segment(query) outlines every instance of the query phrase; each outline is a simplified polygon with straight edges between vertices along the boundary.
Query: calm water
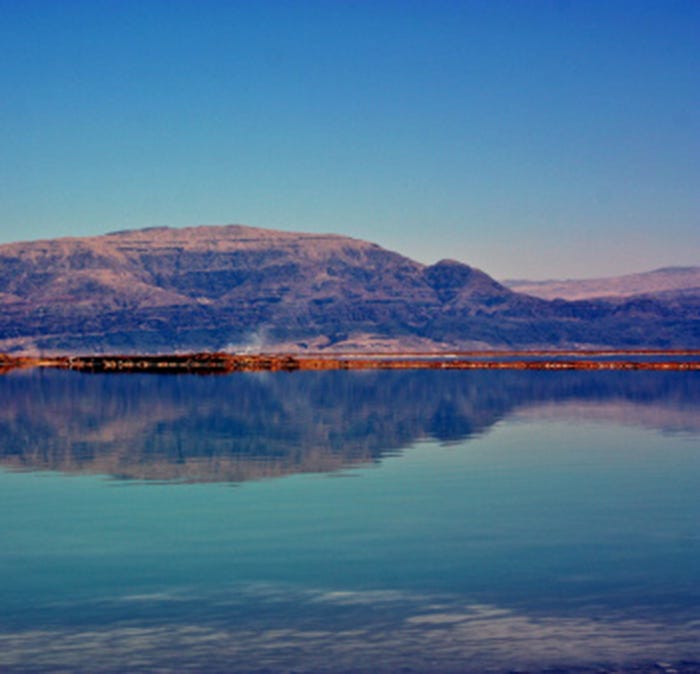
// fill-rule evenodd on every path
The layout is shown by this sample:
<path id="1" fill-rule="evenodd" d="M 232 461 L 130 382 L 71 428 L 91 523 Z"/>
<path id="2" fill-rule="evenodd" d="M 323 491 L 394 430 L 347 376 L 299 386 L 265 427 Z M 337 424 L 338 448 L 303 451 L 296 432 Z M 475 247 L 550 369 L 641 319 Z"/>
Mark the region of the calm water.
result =
<path id="1" fill-rule="evenodd" d="M 698 661 L 700 655 L 700 372 L 341 372 L 215 376 L 92 375 L 35 370 L 0 376 L 0 671 L 138 671 L 455 672 Z"/>

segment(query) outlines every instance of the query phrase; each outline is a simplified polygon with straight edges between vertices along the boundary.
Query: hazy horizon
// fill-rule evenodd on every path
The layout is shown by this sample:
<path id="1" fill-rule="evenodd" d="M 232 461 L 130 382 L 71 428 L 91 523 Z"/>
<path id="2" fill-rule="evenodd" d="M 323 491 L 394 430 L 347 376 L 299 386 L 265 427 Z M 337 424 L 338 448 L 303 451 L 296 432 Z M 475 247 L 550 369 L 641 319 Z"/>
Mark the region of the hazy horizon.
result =
<path id="1" fill-rule="evenodd" d="M 619 0 L 615 2 L 493 1 L 267 2 L 91 0 L 0 0 L 0 31 L 5 57 L 0 76 L 0 143 L 4 160 L 0 169 L 0 243 L 70 236 L 97 235 L 120 229 L 236 223 L 282 230 L 333 233 L 369 240 L 424 263 L 452 257 L 500 278 L 552 279 L 604 277 L 700 263 L 700 41 L 700 4 L 691 0 Z"/>

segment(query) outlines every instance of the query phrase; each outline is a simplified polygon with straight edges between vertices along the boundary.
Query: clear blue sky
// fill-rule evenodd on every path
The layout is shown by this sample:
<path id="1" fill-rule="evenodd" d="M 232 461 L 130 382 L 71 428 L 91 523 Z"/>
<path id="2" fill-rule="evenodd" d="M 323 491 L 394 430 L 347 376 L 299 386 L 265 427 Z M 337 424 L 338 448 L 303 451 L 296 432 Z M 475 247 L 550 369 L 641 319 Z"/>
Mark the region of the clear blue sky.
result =
<path id="1" fill-rule="evenodd" d="M 292 230 L 334 232 L 369 239 L 427 263 L 451 256 L 500 277 L 583 277 L 643 270 L 675 264 L 700 264 L 700 0 L 383 1 L 75 0 L 0 0 L 0 242 L 93 234 L 127 228 L 236 223 Z"/>

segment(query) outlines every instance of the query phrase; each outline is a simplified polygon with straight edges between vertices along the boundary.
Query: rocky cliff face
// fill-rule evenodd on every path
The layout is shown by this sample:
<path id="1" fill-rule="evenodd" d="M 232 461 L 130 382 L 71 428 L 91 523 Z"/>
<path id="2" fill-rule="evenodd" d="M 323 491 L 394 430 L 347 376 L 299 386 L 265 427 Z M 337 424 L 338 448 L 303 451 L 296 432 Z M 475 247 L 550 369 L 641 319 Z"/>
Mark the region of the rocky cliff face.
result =
<path id="1" fill-rule="evenodd" d="M 394 348 L 407 349 L 592 345 L 617 346 L 700 346 L 700 318 L 694 308 L 656 298 L 611 304 L 600 302 L 550 302 L 512 291 L 479 270 L 449 259 L 429 267 L 367 242 L 340 236 L 291 233 L 237 226 L 174 229 L 166 228 L 119 232 L 97 237 L 19 243 L 0 246 L 0 352 L 170 352 L 178 350 L 222 350 Z"/>

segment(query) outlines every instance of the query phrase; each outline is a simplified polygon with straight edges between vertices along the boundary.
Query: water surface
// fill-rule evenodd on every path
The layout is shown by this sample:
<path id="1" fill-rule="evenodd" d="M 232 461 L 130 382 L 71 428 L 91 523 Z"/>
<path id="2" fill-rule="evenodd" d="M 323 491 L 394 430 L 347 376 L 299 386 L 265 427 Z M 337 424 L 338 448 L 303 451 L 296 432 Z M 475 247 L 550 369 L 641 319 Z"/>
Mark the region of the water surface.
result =
<path id="1" fill-rule="evenodd" d="M 326 372 L 238 374 L 220 377 L 85 374 L 37 370 L 0 376 L 0 669 L 30 671 L 371 671 L 471 671 L 589 667 L 700 660 L 700 372 Z"/>

